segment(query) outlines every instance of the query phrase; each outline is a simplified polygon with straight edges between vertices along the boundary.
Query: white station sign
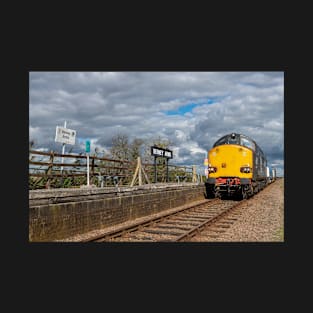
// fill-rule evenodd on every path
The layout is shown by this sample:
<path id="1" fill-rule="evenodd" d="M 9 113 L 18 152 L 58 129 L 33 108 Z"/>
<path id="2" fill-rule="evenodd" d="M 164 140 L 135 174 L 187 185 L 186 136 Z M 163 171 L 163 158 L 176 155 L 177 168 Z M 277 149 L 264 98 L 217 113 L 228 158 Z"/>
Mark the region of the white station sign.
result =
<path id="1" fill-rule="evenodd" d="M 56 126 L 56 132 L 55 141 L 61 143 L 74 145 L 75 143 L 76 132 L 77 131 L 66 128 L 58 126 Z"/>

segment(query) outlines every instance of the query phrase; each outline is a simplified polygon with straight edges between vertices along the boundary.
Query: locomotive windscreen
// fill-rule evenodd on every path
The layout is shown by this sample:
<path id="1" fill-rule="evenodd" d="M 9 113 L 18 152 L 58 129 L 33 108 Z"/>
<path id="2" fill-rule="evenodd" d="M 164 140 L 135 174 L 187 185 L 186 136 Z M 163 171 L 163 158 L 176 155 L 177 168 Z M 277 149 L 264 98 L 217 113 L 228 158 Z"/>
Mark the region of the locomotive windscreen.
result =
<path id="1" fill-rule="evenodd" d="M 219 139 L 213 146 L 214 147 L 221 145 L 228 144 L 235 144 L 244 146 L 251 149 L 255 151 L 255 143 L 248 137 L 240 134 L 232 133 L 231 133 Z"/>

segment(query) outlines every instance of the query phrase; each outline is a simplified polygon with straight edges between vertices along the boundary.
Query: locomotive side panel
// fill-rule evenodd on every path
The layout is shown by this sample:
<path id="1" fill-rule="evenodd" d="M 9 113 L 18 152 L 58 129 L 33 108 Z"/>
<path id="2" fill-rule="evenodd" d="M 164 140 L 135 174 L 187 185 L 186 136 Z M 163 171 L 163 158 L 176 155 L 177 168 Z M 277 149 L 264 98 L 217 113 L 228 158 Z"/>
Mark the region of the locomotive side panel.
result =
<path id="1" fill-rule="evenodd" d="M 256 146 L 256 150 L 254 154 L 254 163 L 253 174 L 254 172 L 253 178 L 255 181 L 262 180 L 266 180 L 267 174 L 266 176 L 267 168 L 267 161 L 263 153 L 258 146 Z"/>

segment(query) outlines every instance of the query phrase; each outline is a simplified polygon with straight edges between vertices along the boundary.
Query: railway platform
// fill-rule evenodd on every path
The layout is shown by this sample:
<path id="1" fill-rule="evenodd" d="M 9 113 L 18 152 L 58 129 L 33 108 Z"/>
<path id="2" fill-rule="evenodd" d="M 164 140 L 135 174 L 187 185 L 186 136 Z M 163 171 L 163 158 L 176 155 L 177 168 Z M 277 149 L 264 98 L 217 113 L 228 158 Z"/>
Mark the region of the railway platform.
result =
<path id="1" fill-rule="evenodd" d="M 148 184 L 140 186 L 126 187 L 106 187 L 70 188 L 39 190 L 29 190 L 29 242 L 47 242 L 65 239 L 69 237 L 112 226 L 157 213 L 196 201 L 205 199 L 205 187 L 203 183 L 161 183 L 157 184 Z"/>

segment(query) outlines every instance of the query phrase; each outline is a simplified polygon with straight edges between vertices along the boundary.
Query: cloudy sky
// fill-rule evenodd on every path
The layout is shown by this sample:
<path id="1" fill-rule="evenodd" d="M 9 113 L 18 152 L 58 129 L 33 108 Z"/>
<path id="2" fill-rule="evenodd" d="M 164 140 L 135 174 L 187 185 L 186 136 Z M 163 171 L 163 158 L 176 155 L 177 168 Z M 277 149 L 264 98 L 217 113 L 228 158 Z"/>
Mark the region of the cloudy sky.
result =
<path id="1" fill-rule="evenodd" d="M 62 151 L 62 144 L 55 142 L 56 126 L 64 126 L 64 121 L 67 121 L 67 128 L 76 130 L 76 142 L 74 146 L 66 145 L 65 152 L 72 148 L 74 152 L 85 152 L 85 140 L 91 140 L 91 153 L 96 148 L 105 152 L 110 148 L 113 135 L 126 134 L 131 142 L 134 138 L 151 139 L 159 138 L 171 141 L 174 157 L 170 164 L 197 165 L 199 170 L 204 172 L 203 162 L 207 151 L 217 139 L 231 132 L 243 133 L 256 141 L 267 156 L 268 164 L 276 167 L 278 175 L 284 175 L 284 72 L 147 72 L 29 72 L 29 139 L 35 141 L 35 149 Z"/>

